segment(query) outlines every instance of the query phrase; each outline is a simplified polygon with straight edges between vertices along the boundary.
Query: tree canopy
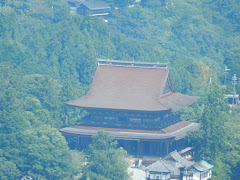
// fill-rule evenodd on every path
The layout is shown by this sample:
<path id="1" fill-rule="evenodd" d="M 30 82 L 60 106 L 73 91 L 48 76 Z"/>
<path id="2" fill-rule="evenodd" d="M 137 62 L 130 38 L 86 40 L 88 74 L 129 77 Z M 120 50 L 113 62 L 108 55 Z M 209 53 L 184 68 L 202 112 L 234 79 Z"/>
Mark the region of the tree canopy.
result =
<path id="1" fill-rule="evenodd" d="M 96 180 L 100 179 L 103 180 L 111 179 L 114 180 L 124 179 L 128 179 L 128 175 L 127 170 L 128 165 L 124 158 L 125 155 L 126 157 L 126 152 L 121 148 L 117 148 L 117 143 L 107 132 L 103 131 L 99 131 L 98 134 L 92 137 L 92 144 L 90 144 L 89 151 L 90 160 L 84 175 L 81 179 L 86 179 L 88 178 Z"/>

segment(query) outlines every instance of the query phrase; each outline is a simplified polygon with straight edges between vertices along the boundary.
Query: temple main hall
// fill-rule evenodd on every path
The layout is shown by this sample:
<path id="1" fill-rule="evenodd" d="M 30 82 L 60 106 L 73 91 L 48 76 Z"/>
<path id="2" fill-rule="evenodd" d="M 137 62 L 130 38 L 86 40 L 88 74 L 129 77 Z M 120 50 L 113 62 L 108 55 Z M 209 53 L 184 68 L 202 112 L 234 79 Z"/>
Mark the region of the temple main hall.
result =
<path id="1" fill-rule="evenodd" d="M 83 119 L 81 124 L 71 127 L 66 127 L 59 130 L 65 137 L 72 136 L 76 137 L 77 146 L 81 149 L 86 149 L 91 141 L 91 136 L 96 134 L 100 130 L 106 130 L 112 137 L 118 141 L 119 146 L 123 147 L 130 154 L 138 156 L 158 156 L 162 157 L 175 150 L 180 151 L 186 148 L 184 138 L 188 132 L 196 130 L 200 127 L 200 124 L 181 120 L 179 116 L 175 112 L 183 108 L 196 102 L 200 98 L 195 96 L 190 96 L 179 93 L 174 90 L 171 80 L 168 65 L 169 64 L 163 63 L 132 62 L 111 60 L 103 60 L 99 59 L 98 64 L 96 68 L 95 75 L 87 95 L 79 99 L 69 101 L 64 103 L 68 106 L 85 109 L 89 114 Z"/>

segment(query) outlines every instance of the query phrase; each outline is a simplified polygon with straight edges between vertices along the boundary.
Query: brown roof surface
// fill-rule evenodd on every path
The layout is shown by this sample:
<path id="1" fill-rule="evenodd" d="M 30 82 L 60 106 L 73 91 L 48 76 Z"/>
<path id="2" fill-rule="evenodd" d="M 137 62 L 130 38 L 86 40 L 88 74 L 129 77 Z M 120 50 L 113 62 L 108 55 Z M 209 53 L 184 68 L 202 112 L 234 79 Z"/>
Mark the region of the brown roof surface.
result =
<path id="1" fill-rule="evenodd" d="M 174 138 L 178 136 L 184 135 L 188 132 L 197 129 L 200 125 L 197 123 L 193 123 L 185 121 L 180 121 L 164 129 L 157 131 L 144 130 L 130 129 L 109 128 L 101 127 L 78 126 L 63 128 L 59 131 L 65 134 L 80 135 L 93 135 L 97 134 L 98 130 L 104 130 L 108 132 L 112 136 L 116 138 L 132 138 L 132 139 L 136 138 L 145 139 L 165 139 Z"/>
<path id="2" fill-rule="evenodd" d="M 178 122 L 163 129 L 161 130 L 165 133 L 171 133 L 183 128 L 188 126 L 192 123 L 191 122 L 185 121 L 181 121 L 179 122 Z"/>
<path id="3" fill-rule="evenodd" d="M 68 105 L 86 108 L 95 108 L 108 109 L 127 110 L 154 111 L 173 110 L 177 110 L 193 103 L 197 101 L 198 97 L 189 96 L 178 93 L 171 92 L 163 95 L 163 91 L 169 75 L 169 70 L 158 68 L 130 67 L 122 66 L 101 65 L 97 67 L 93 81 L 90 89 L 88 93 L 85 97 L 78 99 L 66 102 L 67 106 Z"/>

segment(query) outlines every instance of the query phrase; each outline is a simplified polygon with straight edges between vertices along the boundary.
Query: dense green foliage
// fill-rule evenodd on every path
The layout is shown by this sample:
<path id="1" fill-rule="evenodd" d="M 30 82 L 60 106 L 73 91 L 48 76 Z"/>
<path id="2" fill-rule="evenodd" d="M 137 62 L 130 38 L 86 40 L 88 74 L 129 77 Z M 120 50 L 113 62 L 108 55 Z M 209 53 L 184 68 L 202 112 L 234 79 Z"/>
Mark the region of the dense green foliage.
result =
<path id="1" fill-rule="evenodd" d="M 222 166 L 222 163 L 227 159 L 224 156 L 226 152 L 231 152 L 227 148 L 228 139 L 232 134 L 228 132 L 227 124 L 228 124 L 230 120 L 229 111 L 229 107 L 224 98 L 223 100 L 221 88 L 218 86 L 213 88 L 213 90 L 205 97 L 200 100 L 199 105 L 197 105 L 193 108 L 188 108 L 183 111 L 184 115 L 182 118 L 185 120 L 195 121 L 200 123 L 202 127 L 196 132 L 192 132 L 189 138 L 190 143 L 195 149 L 195 159 L 204 159 L 210 162 L 215 165 L 213 178 L 220 179 L 219 176 L 223 179 L 231 179 L 228 176 L 230 170 L 228 166 Z"/>
<path id="2" fill-rule="evenodd" d="M 240 27 L 240 0 L 210 0 L 206 1 L 200 0 L 142 0 L 142 4 L 128 7 L 130 1 L 106 0 L 113 8 L 107 23 L 98 17 L 82 16 L 70 13 L 68 5 L 65 0 L 7 0 L 2 2 L 0 10 L 0 150 L 0 179 L 16 179 L 26 175 L 46 179 L 63 179 L 75 175 L 81 168 L 76 169 L 72 168 L 72 157 L 65 140 L 53 127 L 58 126 L 73 125 L 81 122 L 81 118 L 85 115 L 84 111 L 64 106 L 63 102 L 84 96 L 89 88 L 96 65 L 97 58 L 155 62 L 169 62 L 173 82 L 177 91 L 188 94 L 201 96 L 199 103 L 180 111 L 182 119 L 201 123 L 202 128 L 190 136 L 189 141 L 195 148 L 196 156 L 210 161 L 215 167 L 213 171 L 215 179 L 239 179 L 240 156 L 239 137 L 240 112 L 238 108 L 229 109 L 222 97 L 225 92 L 232 93 L 231 77 L 235 74 L 240 77 L 240 37 L 239 33 Z M 88 172 L 99 179 L 110 178 L 109 174 L 102 173 L 96 168 L 105 168 L 109 165 L 109 159 L 93 143 L 91 154 L 97 161 L 105 160 L 104 167 L 95 165 L 89 166 Z M 227 88 L 220 86 L 224 81 L 224 65 L 231 69 L 227 77 Z M 109 154 L 117 152 L 111 139 L 107 139 L 109 143 Z M 240 84 L 238 83 L 236 92 L 240 92 Z M 111 174 L 115 177 L 121 175 Z M 103 159 L 97 159 L 101 155 Z M 115 6 L 121 8 L 116 10 Z"/>
<path id="3" fill-rule="evenodd" d="M 189 142 L 195 149 L 195 158 L 200 159 L 204 159 L 210 162 L 215 165 L 213 177 L 214 180 L 223 179 L 239 179 L 239 171 L 240 163 L 239 134 L 239 130 L 240 114 L 239 107 L 237 107 L 230 109 L 226 101 L 222 96 L 222 91 L 220 87 L 215 87 L 214 91 L 209 93 L 206 97 L 201 100 L 199 104 L 194 107 L 184 109 L 184 116 L 181 117 L 186 120 L 191 120 L 196 122 L 200 122 L 202 126 L 198 131 L 192 133 L 189 137 Z"/>
<path id="4" fill-rule="evenodd" d="M 38 116 L 28 108 L 37 108 L 40 106 L 40 102 L 36 99 L 31 99 L 32 106 L 24 104 L 30 102 L 25 101 L 21 90 L 22 86 L 22 83 L 19 77 L 14 77 L 14 74 L 11 74 L 11 79 L 9 80 L 2 79 L 1 83 L 0 116 L 0 156 L 1 162 L 0 175 L 0 179 L 19 179 L 19 177 L 28 175 L 34 178 L 47 179 L 62 179 L 74 175 L 74 169 L 72 166 L 71 153 L 63 136 L 54 128 L 52 128 L 41 120 L 41 116 Z M 47 118 L 42 113 L 43 119 Z"/>
<path id="5" fill-rule="evenodd" d="M 89 152 L 90 160 L 89 164 L 86 168 L 85 173 L 82 178 L 83 179 L 87 179 L 89 178 L 95 180 L 106 180 L 110 179 L 113 180 L 128 179 L 127 169 L 128 165 L 126 161 L 124 159 L 125 154 L 126 156 L 126 152 L 121 148 L 117 148 L 117 142 L 112 140 L 114 139 L 110 137 L 108 133 L 103 131 L 99 131 L 98 134 L 92 137 L 93 142 L 90 146 Z"/>

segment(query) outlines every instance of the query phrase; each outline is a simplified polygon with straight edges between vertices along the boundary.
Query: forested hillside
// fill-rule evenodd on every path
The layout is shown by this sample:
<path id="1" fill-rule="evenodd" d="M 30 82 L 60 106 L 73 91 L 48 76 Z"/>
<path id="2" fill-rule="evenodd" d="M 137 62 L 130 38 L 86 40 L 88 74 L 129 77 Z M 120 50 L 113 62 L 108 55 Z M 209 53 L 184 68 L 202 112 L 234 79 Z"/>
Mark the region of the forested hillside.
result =
<path id="1" fill-rule="evenodd" d="M 179 112 L 183 120 L 193 121 L 201 123 L 202 128 L 188 137 L 189 142 L 195 149 L 195 154 L 197 158 L 205 159 L 214 165 L 213 174 L 215 180 L 240 179 L 240 173 L 240 110 L 238 106 L 230 109 L 223 97 L 223 93 L 232 93 L 231 77 L 235 74 L 240 78 L 240 0 L 234 0 L 142 0 L 142 3 L 128 8 L 128 1 L 106 0 L 113 8 L 106 23 L 102 18 L 70 14 L 70 8 L 65 0 L 6 0 L 1 2 L 0 15 L 0 173 L 0 179 L 18 179 L 23 176 L 46 179 L 62 179 L 72 177 L 78 173 L 79 169 L 74 166 L 72 161 L 82 157 L 72 158 L 76 154 L 70 151 L 64 138 L 54 127 L 68 126 L 81 123 L 81 118 L 85 115 L 84 111 L 67 108 L 62 102 L 81 97 L 86 94 L 94 74 L 97 58 L 135 61 L 158 62 L 168 62 L 175 89 L 180 92 L 201 97 L 198 103 Z M 225 65 L 232 70 L 227 75 L 227 87 L 223 86 Z M 240 85 L 238 81 L 237 92 L 240 93 Z"/>

